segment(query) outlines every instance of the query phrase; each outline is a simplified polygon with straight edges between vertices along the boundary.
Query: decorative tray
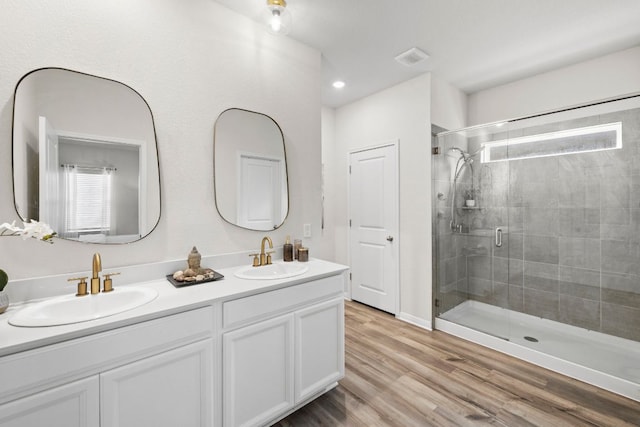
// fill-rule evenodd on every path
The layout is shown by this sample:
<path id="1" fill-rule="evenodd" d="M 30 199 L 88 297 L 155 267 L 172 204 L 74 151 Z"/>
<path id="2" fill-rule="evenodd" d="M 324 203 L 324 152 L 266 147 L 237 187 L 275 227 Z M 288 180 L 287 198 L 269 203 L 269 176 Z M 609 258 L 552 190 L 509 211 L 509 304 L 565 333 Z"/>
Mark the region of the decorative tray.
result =
<path id="1" fill-rule="evenodd" d="M 224 278 L 223 275 L 213 270 L 214 275 L 215 276 L 198 281 L 183 281 L 181 282 L 174 279 L 172 274 L 166 276 L 167 280 L 171 283 L 176 287 L 182 287 L 200 284 L 220 280 Z"/>

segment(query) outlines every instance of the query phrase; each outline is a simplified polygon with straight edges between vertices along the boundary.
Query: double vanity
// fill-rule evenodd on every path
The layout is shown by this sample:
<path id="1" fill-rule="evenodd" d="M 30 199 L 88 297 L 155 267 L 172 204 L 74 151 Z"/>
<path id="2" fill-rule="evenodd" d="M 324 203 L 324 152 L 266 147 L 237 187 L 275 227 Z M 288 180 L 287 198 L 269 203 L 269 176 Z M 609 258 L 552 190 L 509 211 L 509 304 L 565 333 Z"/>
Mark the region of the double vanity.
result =
<path id="1" fill-rule="evenodd" d="M 187 274 L 182 261 L 169 261 L 102 272 L 100 257 L 94 255 L 92 275 L 79 274 L 13 281 L 7 286 L 12 305 L 0 318 L 0 427 L 55 426 L 129 427 L 268 426 L 336 385 L 344 374 L 344 295 L 347 267 L 319 260 L 270 263 L 271 251 L 265 253 L 265 239 L 273 249 L 271 238 L 264 237 L 257 268 L 245 264 L 248 253 L 220 255 L 206 261 L 225 279 L 206 282 L 201 273 Z M 66 69 L 49 67 L 30 71 L 19 80 L 14 94 L 13 139 L 14 201 L 19 218 L 42 221 L 56 231 L 56 238 L 91 244 L 134 243 L 154 231 L 160 219 L 160 168 L 154 120 L 149 105 L 135 89 L 111 79 Z M 231 107 L 219 114 L 214 131 L 215 203 L 221 217 L 225 222 L 248 230 L 273 231 L 283 224 L 289 212 L 289 194 L 284 135 L 277 122 L 265 114 Z M 168 279 L 201 281 L 197 284 L 175 284 Z"/>
<path id="2" fill-rule="evenodd" d="M 314 259 L 306 263 L 276 261 L 271 265 L 256 268 L 244 266 L 216 269 L 225 279 L 191 286 L 175 287 L 160 273 L 155 280 L 127 283 L 126 275 L 145 275 L 140 271 L 125 272 L 114 281 L 112 293 L 75 297 L 71 288 L 72 294 L 16 304 L 0 317 L 0 426 L 136 426 L 256 426 L 269 425 L 335 386 L 344 375 L 344 310 L 345 266 Z M 151 272 L 162 264 L 138 267 Z M 120 304 L 130 303 L 131 307 L 113 309 Z M 95 320 L 87 320 L 87 313 L 93 313 Z M 63 282 L 59 276 L 47 280 Z M 15 325 L 36 322 L 28 327 Z"/>

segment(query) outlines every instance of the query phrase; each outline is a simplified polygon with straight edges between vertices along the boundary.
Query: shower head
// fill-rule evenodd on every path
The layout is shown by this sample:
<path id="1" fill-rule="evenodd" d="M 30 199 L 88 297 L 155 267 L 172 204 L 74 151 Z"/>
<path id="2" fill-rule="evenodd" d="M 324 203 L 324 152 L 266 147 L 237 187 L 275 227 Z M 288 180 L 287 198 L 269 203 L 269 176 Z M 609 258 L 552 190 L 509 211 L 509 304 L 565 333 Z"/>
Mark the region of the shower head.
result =
<path id="1" fill-rule="evenodd" d="M 449 148 L 449 151 L 455 151 L 459 152 L 462 159 L 465 163 L 469 163 L 474 162 L 472 158 L 482 151 L 482 148 L 479 149 L 471 154 L 466 151 L 462 150 L 461 148 L 457 147 L 453 147 Z"/>
<path id="2" fill-rule="evenodd" d="M 452 147 L 448 150 L 451 151 L 456 151 L 460 153 L 460 155 L 464 162 L 467 162 L 469 158 L 469 153 L 457 147 Z"/>

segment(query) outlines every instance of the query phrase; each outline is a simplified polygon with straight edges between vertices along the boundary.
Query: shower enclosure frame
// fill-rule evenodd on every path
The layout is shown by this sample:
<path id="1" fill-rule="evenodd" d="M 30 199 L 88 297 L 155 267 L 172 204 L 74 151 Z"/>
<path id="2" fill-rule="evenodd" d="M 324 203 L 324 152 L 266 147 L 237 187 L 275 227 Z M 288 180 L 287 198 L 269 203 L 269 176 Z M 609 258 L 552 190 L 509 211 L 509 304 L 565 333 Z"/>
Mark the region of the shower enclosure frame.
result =
<path id="1" fill-rule="evenodd" d="M 573 330 L 574 325 L 566 325 L 554 317 L 535 312 L 535 309 L 524 310 L 524 301 L 520 310 L 510 313 L 513 307 L 512 295 L 509 292 L 512 289 L 521 292 L 511 285 L 511 264 L 517 265 L 519 261 L 523 266 L 538 267 L 538 265 L 552 270 L 555 268 L 564 273 L 566 270 L 592 273 L 588 269 L 593 267 L 581 265 L 579 267 L 563 265 L 563 261 L 552 261 L 542 258 L 546 262 L 534 262 L 526 259 L 523 248 L 522 260 L 516 260 L 514 254 L 519 249 L 511 247 L 520 234 L 523 242 L 527 235 L 524 225 L 520 231 L 517 227 L 519 221 L 511 221 L 513 212 L 524 211 L 528 213 L 519 213 L 537 227 L 544 225 L 535 222 L 545 222 L 528 212 L 535 209 L 527 207 L 524 203 L 517 207 L 511 205 L 513 201 L 508 199 L 513 191 L 511 182 L 522 178 L 510 169 L 528 162 L 541 166 L 542 161 L 508 159 L 502 163 L 507 165 L 505 175 L 507 177 L 506 195 L 507 199 L 504 209 L 506 212 L 506 223 L 498 220 L 488 228 L 475 227 L 467 221 L 472 217 L 477 220 L 482 213 L 495 214 L 497 210 L 489 201 L 498 197 L 487 193 L 487 189 L 501 184 L 495 176 L 490 177 L 491 185 L 481 188 L 482 173 L 488 167 L 476 156 L 474 165 L 477 165 L 473 180 L 477 183 L 470 185 L 477 187 L 481 197 L 477 197 L 475 210 L 466 210 L 460 224 L 456 223 L 456 213 L 462 209 L 461 203 L 464 201 L 458 196 L 454 198 L 454 194 L 459 193 L 460 188 L 455 188 L 461 178 L 462 186 L 468 186 L 471 181 L 467 175 L 465 179 L 462 169 L 459 171 L 455 163 L 467 164 L 467 157 L 474 157 L 481 151 L 460 143 L 466 142 L 462 135 L 507 134 L 507 139 L 526 134 L 529 128 L 543 129 L 550 126 L 552 131 L 554 126 L 570 124 L 572 127 L 584 121 L 600 121 L 600 116 L 606 117 L 626 114 L 630 111 L 631 118 L 624 118 L 627 121 L 623 131 L 628 138 L 630 134 L 632 139 L 626 142 L 631 148 L 625 148 L 628 151 L 602 155 L 617 160 L 632 153 L 640 160 L 640 92 L 553 111 L 451 131 L 438 132 L 436 128 L 432 138 L 433 321 L 434 327 L 640 401 L 640 382 L 637 379 L 630 380 L 585 366 L 569 359 L 546 353 L 532 345 L 521 345 L 511 336 L 512 330 L 521 332 L 520 325 L 527 322 L 530 316 L 548 323 L 554 330 L 566 330 L 579 337 L 583 330 Z M 506 282 L 507 295 L 501 299 L 501 304 L 492 304 L 502 316 L 503 331 L 498 333 L 447 320 L 441 314 L 448 313 L 459 304 L 446 300 L 441 292 L 443 286 L 453 286 L 456 301 L 482 301 L 482 295 L 474 299 L 468 296 L 475 290 L 468 288 L 462 293 L 456 281 L 448 277 L 463 273 L 469 287 L 468 266 L 466 265 L 474 257 L 488 260 L 481 270 L 487 279 L 485 280 L 487 288 L 493 290 L 497 288 L 496 274 L 503 274 Z M 461 247 L 467 251 L 463 262 L 456 263 L 452 261 L 445 265 L 442 258 L 443 253 L 452 256 L 453 261 L 456 255 L 462 259 L 460 244 L 457 247 L 455 241 L 464 239 L 475 242 L 490 242 L 495 244 L 498 235 L 497 230 L 502 229 L 506 244 L 500 255 L 505 258 L 495 257 L 496 246 L 487 247 L 488 252 L 483 252 L 479 244 L 478 247 Z M 592 161 L 602 170 L 609 168 L 613 171 L 603 172 L 603 180 L 609 179 L 606 173 L 615 173 L 615 165 L 612 168 L 600 160 L 595 160 L 599 154 L 596 153 L 569 154 L 563 153 L 562 156 L 568 158 L 574 156 L 574 159 L 582 156 L 586 161 Z M 637 353 L 640 361 L 640 340 L 636 338 L 610 336 L 612 349 L 618 346 L 638 346 Z M 531 240 L 558 239 L 561 245 L 581 238 L 565 237 L 562 234 L 567 232 L 559 231 L 555 237 L 551 231 L 548 236 L 536 236 L 535 233 L 528 237 Z M 442 179 L 442 175 L 435 176 L 447 168 L 445 160 L 449 154 L 449 183 Z M 564 277 L 560 274 L 548 282 L 555 286 L 567 286 L 559 277 Z M 607 247 L 609 241 L 598 236 L 597 239 L 584 239 L 584 241 L 601 240 L 600 247 Z M 640 177 L 640 162 L 633 168 L 629 178 L 638 175 Z M 499 265 L 494 265 L 494 261 L 508 265 L 505 277 Z M 540 208 L 538 211 L 544 220 L 546 215 L 556 221 L 558 220 Z M 621 108 L 602 113 L 610 106 L 621 104 Z M 628 124 L 635 120 L 637 122 L 637 133 L 635 127 L 632 132 L 627 130 L 633 125 Z M 613 292 L 600 283 L 600 293 Z M 561 209 L 580 211 L 582 208 L 564 207 L 561 201 Z M 445 235 L 452 237 L 449 242 L 440 241 L 440 237 Z M 444 138 L 458 138 L 455 142 L 444 143 Z M 600 275 L 613 274 L 600 267 Z M 598 332 L 586 331 L 588 337 L 596 336 Z M 602 306 L 606 303 L 600 299 L 598 309 L 602 313 Z M 526 282 L 523 282 L 522 293 L 532 290 L 526 288 Z M 534 342 L 536 338 L 532 336 L 520 337 Z M 640 300 L 640 285 L 634 289 Z M 591 110 L 596 111 L 591 116 L 582 114 Z M 549 162 L 560 162 L 551 156 Z M 559 298 L 569 298 L 559 292 Z M 599 226 L 605 228 L 611 224 L 603 224 Z M 571 160 L 562 160 L 563 165 Z M 625 184 L 631 186 L 631 179 Z M 604 193 L 604 198 L 612 198 Z M 637 205 L 640 208 L 640 197 Z M 604 211 L 609 208 L 599 208 Z M 638 188 L 640 190 L 640 178 Z"/>

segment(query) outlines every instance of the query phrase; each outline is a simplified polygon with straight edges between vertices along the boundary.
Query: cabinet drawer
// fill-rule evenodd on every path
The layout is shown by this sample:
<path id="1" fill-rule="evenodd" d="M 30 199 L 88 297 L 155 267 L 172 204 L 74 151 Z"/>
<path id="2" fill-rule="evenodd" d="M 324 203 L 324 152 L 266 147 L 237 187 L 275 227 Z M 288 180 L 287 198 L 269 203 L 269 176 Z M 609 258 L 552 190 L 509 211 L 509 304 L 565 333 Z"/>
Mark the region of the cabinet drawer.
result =
<path id="1" fill-rule="evenodd" d="M 81 378 L 151 355 L 213 335 L 213 308 L 207 307 L 141 323 L 56 344 L 0 358 L 0 370 L 3 374 L 0 383 L 0 404 L 37 391 Z"/>
<path id="2" fill-rule="evenodd" d="M 311 303 L 334 296 L 343 292 L 344 284 L 344 275 L 337 275 L 293 286 L 223 303 L 223 327 L 227 329 L 292 310 L 301 305 Z"/>

